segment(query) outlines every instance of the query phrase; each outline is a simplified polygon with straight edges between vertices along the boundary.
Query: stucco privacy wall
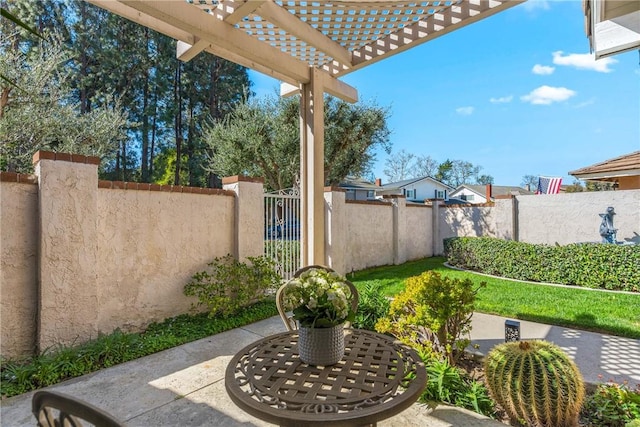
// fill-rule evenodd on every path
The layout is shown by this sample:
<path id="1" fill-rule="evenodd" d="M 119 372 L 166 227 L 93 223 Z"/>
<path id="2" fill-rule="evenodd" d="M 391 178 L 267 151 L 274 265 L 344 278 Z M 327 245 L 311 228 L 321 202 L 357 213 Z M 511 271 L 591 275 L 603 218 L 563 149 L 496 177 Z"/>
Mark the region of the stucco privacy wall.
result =
<path id="1" fill-rule="evenodd" d="M 98 297 L 100 308 L 97 328 L 102 331 L 110 331 L 117 327 L 127 330 L 135 330 L 149 323 L 189 311 L 192 300 L 182 294 L 183 287 L 194 273 L 202 269 L 215 257 L 223 256 L 234 251 L 234 198 L 227 195 L 195 194 L 171 192 L 112 189 L 98 189 L 98 222 L 97 226 L 98 258 Z"/>
<path id="2" fill-rule="evenodd" d="M 640 238 L 640 190 L 620 190 L 616 191 L 589 192 L 549 195 L 517 196 L 519 235 L 519 239 L 528 243 L 565 244 L 583 242 L 600 242 L 599 227 L 601 221 L 600 213 L 605 213 L 608 206 L 615 207 L 614 227 L 618 229 L 617 236 L 618 241 L 635 238 L 637 242 Z"/>
<path id="3" fill-rule="evenodd" d="M 342 232 L 347 236 L 345 248 L 346 272 L 354 271 L 374 266 L 394 264 L 393 249 L 393 205 L 373 202 L 348 201 L 345 205 L 346 216 L 345 228 Z"/>
<path id="4" fill-rule="evenodd" d="M 37 284 L 38 189 L 35 176 L 4 172 L 0 172 L 0 229 L 2 238 L 0 240 L 0 354 L 5 357 L 16 357 L 30 353 L 35 349 Z"/>
<path id="5" fill-rule="evenodd" d="M 443 239 L 460 236 L 471 237 L 486 236 L 495 237 L 507 240 L 514 240 L 513 207 L 514 199 L 497 199 L 495 203 L 478 205 L 439 205 L 438 210 L 438 238 L 434 243 L 434 254 L 443 254 Z"/>
<path id="6" fill-rule="evenodd" d="M 407 205 L 405 196 L 390 196 L 388 203 L 346 200 L 344 190 L 332 188 L 325 188 L 325 229 L 326 233 L 325 248 L 327 263 L 335 270 L 343 274 L 373 266 L 400 264 L 409 260 L 427 257 L 433 255 L 432 210 L 430 206 L 422 205 Z"/>
<path id="7" fill-rule="evenodd" d="M 406 205 L 406 219 L 401 237 L 400 246 L 404 251 L 404 256 L 405 260 L 412 260 L 433 256 L 432 209 L 430 206 L 410 205 Z"/>
<path id="8" fill-rule="evenodd" d="M 260 255 L 262 251 L 262 234 L 236 226 L 236 218 L 248 217 L 262 204 L 262 182 L 249 182 L 236 186 L 234 191 L 103 181 L 98 184 L 97 175 L 98 159 L 54 153 L 40 152 L 34 156 L 39 184 L 39 202 L 40 226 L 38 231 L 40 251 L 39 258 L 40 285 L 37 347 L 41 349 L 58 344 L 77 343 L 117 327 L 127 330 L 136 330 L 151 322 L 186 312 L 193 300 L 182 295 L 182 289 L 193 273 L 204 268 L 214 257 L 234 253 L 242 257 Z M 257 199 L 252 202 L 236 203 L 243 197 L 242 191 Z"/>

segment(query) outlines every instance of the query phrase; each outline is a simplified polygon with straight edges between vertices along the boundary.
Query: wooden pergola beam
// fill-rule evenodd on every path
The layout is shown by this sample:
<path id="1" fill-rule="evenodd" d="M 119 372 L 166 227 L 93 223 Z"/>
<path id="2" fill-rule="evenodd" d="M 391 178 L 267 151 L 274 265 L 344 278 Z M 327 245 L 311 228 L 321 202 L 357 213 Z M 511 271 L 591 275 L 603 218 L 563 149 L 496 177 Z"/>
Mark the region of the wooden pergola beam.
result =
<path id="1" fill-rule="evenodd" d="M 234 58 L 244 58 L 245 62 L 260 64 L 263 68 L 272 70 L 279 75 L 287 76 L 286 81 L 291 81 L 305 83 L 309 82 L 309 69 L 307 64 L 302 61 L 296 59 L 274 47 L 267 45 L 226 23 L 186 2 L 177 2 L 146 0 L 120 0 L 121 3 L 134 9 L 145 15 L 166 23 L 171 27 L 192 35 L 191 41 L 182 40 L 190 44 L 194 44 L 193 36 L 210 43 L 209 49 L 215 50 L 217 55 L 235 62 L 230 56 Z M 111 6 L 116 1 L 104 1 L 104 7 L 111 11 Z"/>
<path id="2" fill-rule="evenodd" d="M 340 45 L 324 35 L 310 25 L 302 21 L 271 0 L 264 2 L 256 11 L 260 16 L 290 34 L 323 52 L 335 60 L 349 67 L 351 66 L 352 58 L 351 53 Z"/>

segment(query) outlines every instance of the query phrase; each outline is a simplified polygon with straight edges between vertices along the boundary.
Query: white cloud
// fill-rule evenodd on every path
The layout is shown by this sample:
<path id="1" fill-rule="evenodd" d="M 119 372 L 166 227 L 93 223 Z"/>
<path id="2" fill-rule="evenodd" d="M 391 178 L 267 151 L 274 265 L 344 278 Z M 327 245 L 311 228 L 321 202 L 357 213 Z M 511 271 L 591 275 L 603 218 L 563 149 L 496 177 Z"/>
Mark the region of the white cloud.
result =
<path id="1" fill-rule="evenodd" d="M 583 69 L 606 73 L 613 71 L 609 66 L 618 62 L 616 59 L 609 57 L 596 60 L 594 54 L 584 53 L 586 54 L 571 54 L 563 55 L 563 51 L 557 51 L 552 53 L 553 57 L 553 63 L 557 65 L 568 66 L 574 67 L 579 69 Z"/>
<path id="2" fill-rule="evenodd" d="M 532 72 L 535 74 L 542 75 L 549 75 L 553 73 L 555 69 L 555 67 L 550 66 L 546 66 L 538 64 L 537 64 L 532 68 Z"/>
<path id="3" fill-rule="evenodd" d="M 549 10 L 550 8 L 549 1 L 547 0 L 530 0 L 524 3 L 524 5 L 525 10 L 529 12 L 539 9 L 545 10 Z"/>
<path id="4" fill-rule="evenodd" d="M 513 95 L 511 95 L 502 97 L 497 98 L 493 98 L 495 97 L 490 98 L 490 102 L 493 103 L 508 103 L 512 101 L 513 97 Z"/>
<path id="5" fill-rule="evenodd" d="M 456 109 L 456 112 L 461 115 L 471 115 L 474 111 L 474 107 L 470 106 L 466 106 L 468 107 L 460 107 Z"/>
<path id="6" fill-rule="evenodd" d="M 521 100 L 536 105 L 549 105 L 555 102 L 562 102 L 577 94 L 575 91 L 562 87 L 552 87 L 544 85 L 535 89 L 525 96 L 521 96 Z"/>

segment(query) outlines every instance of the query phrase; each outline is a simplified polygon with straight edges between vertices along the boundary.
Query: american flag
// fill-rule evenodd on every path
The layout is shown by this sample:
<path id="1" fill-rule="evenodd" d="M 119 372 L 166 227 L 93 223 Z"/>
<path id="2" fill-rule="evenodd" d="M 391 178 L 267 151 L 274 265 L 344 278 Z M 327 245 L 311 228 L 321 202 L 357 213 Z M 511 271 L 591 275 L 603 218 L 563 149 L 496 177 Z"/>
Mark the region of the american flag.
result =
<path id="1" fill-rule="evenodd" d="M 535 194 L 558 194 L 561 186 L 562 178 L 556 178 L 544 177 L 540 176 L 538 183 L 538 188 Z"/>

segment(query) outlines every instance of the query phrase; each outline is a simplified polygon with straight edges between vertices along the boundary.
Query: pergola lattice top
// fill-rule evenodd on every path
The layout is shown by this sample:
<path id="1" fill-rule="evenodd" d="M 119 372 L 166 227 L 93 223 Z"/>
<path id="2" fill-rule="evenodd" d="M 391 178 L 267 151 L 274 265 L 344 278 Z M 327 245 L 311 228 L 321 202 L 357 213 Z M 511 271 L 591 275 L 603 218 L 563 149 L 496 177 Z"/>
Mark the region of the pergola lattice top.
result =
<path id="1" fill-rule="evenodd" d="M 313 29 L 359 58 L 365 58 L 366 47 L 380 41 L 378 50 L 386 48 L 396 49 L 399 39 L 404 38 L 406 43 L 414 40 L 417 33 L 434 33 L 461 22 L 466 18 L 476 16 L 490 7 L 489 1 L 483 4 L 479 1 L 474 4 L 460 0 L 456 1 L 426 1 L 422 2 L 400 1 L 383 3 L 379 2 L 353 1 L 316 2 L 306 1 L 279 1 L 275 3 Z M 236 28 L 244 30 L 247 34 L 313 66 L 328 69 L 335 74 L 351 68 L 350 64 L 345 64 L 319 48 L 261 16 L 259 2 L 253 2 L 256 9 L 236 24 Z M 194 3 L 199 7 L 223 20 L 233 14 L 234 8 L 225 7 L 225 1 L 201 1 Z M 502 2 L 494 2 L 496 6 Z"/>
<path id="2" fill-rule="evenodd" d="M 375 0 L 344 1 L 250 0 L 89 0 L 90 2 L 166 34 L 178 40 L 178 57 L 187 61 L 200 52 L 206 51 L 262 72 L 294 85 L 308 82 L 308 67 L 319 68 L 331 76 L 338 77 L 396 53 L 400 52 L 517 4 L 524 0 L 391 1 Z"/>

